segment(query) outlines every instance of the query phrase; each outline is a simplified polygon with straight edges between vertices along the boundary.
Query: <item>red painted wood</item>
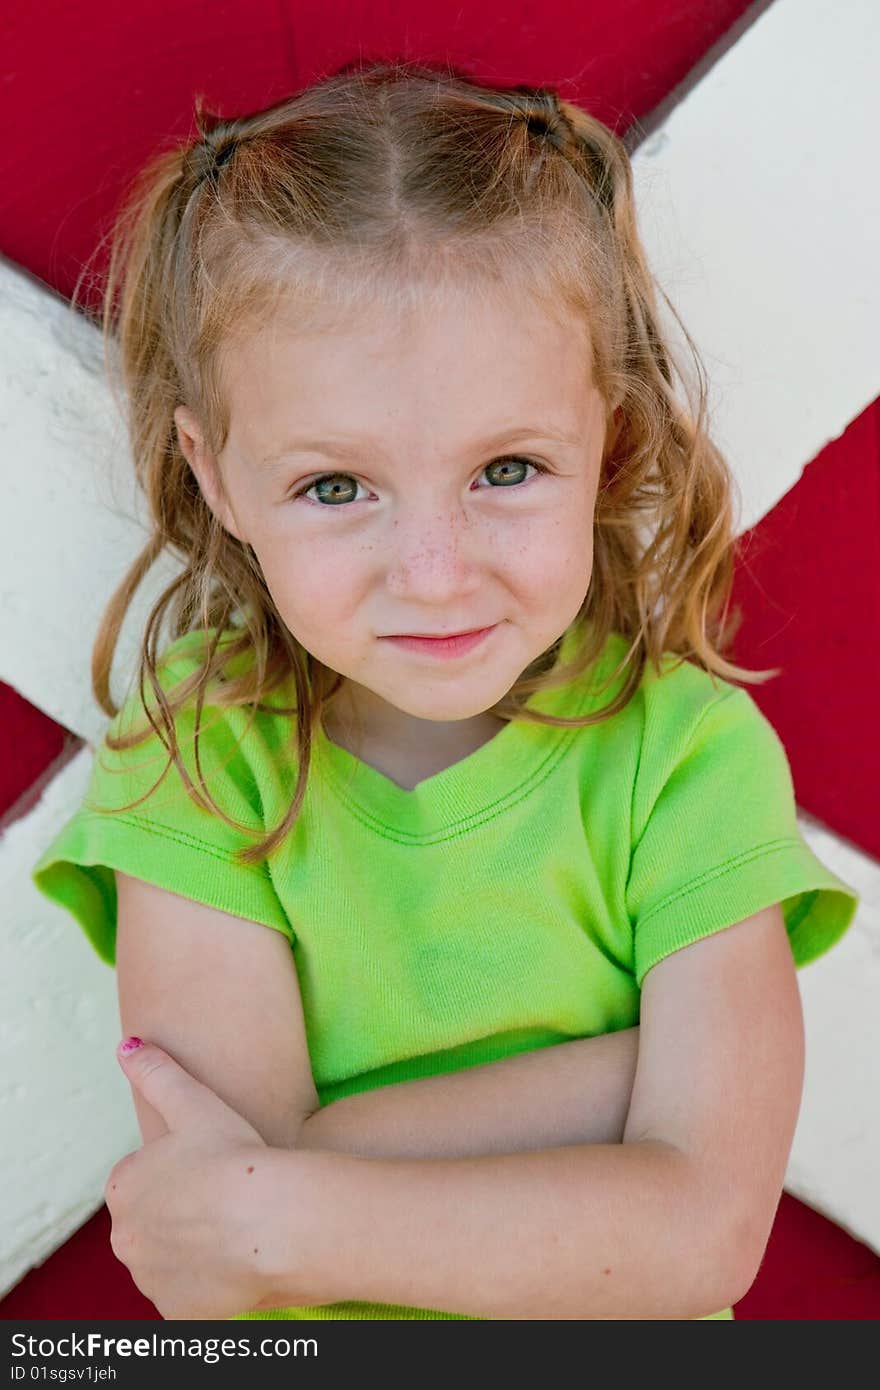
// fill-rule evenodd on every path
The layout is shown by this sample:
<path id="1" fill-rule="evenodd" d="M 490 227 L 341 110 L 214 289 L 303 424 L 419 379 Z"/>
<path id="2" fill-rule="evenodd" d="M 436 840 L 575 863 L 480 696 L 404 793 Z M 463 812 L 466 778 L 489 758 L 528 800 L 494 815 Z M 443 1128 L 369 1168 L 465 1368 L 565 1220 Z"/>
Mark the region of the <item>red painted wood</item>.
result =
<path id="1" fill-rule="evenodd" d="M 740 0 L 620 0 L 614 7 L 591 0 L 549 0 L 537 9 L 530 0 L 414 7 L 406 0 L 351 0 L 343 7 L 316 1 L 159 0 L 127 7 L 101 0 L 84 7 L 48 0 L 3 19 L 4 82 L 0 86 L 0 117 L 19 137 L 0 146 L 0 244 L 3 252 L 67 298 L 106 227 L 126 181 L 153 149 L 190 134 L 193 96 L 201 91 L 222 114 L 268 105 L 302 83 L 358 55 L 447 58 L 492 81 L 548 83 L 587 105 L 621 134 L 665 97 L 748 6 Z M 875 415 L 846 442 L 847 471 L 830 472 L 825 454 L 750 538 L 736 592 L 747 614 L 736 657 L 750 665 L 786 664 L 786 677 L 754 693 L 790 751 L 800 803 L 875 854 L 878 833 L 870 818 L 870 788 L 877 785 L 877 739 L 869 740 L 867 714 L 877 659 L 877 505 Z M 784 1193 L 759 1279 L 737 1309 L 737 1317 L 877 1317 L 879 1260 L 864 1247 Z M 109 1249 L 109 1216 L 105 1208 L 0 1303 L 0 1318 L 154 1318 L 158 1316 Z M 0 687 L 3 720 L 0 813 L 19 814 L 38 780 L 65 749 L 64 732 L 10 689 Z"/>
<path id="2" fill-rule="evenodd" d="M 741 1320 L 876 1320 L 880 1315 L 880 1261 L 873 1250 L 788 1193 L 783 1193 L 770 1238 L 758 1275 L 747 1295 L 734 1307 L 735 1317 Z"/>
<path id="3" fill-rule="evenodd" d="M 140 1293 L 126 1266 L 116 1259 L 110 1244 L 111 1220 L 107 1207 L 103 1206 L 45 1262 L 28 1273 L 0 1302 L 0 1320 L 13 1321 L 61 1319 L 140 1320 L 158 1320 L 160 1316 L 154 1305 Z"/>
<path id="4" fill-rule="evenodd" d="M 349 0 L 342 6 L 313 1 L 158 0 L 126 6 L 107 0 L 80 6 L 52 0 L 35 7 L 17 6 L 3 32 L 4 80 L 0 87 L 0 122 L 18 136 L 0 145 L 0 241 L 3 253 L 69 298 L 81 266 L 93 252 L 127 179 L 155 147 L 190 135 L 193 97 L 200 91 L 224 114 L 266 106 L 308 81 L 360 56 L 449 59 L 494 82 L 558 82 L 620 132 L 655 106 L 747 8 L 745 0 L 621 0 L 614 7 L 594 0 L 548 0 L 539 8 L 529 0 L 509 0 L 504 5 L 468 0 L 452 5 L 413 6 L 409 0 Z"/>
<path id="5" fill-rule="evenodd" d="M 880 783 L 880 740 L 877 733 L 877 692 L 880 676 L 880 403 L 874 402 L 810 463 L 797 483 L 753 530 L 742 537 L 733 601 L 741 605 L 745 618 L 734 642 L 735 659 L 751 669 L 783 667 L 782 674 L 763 685 L 748 688 L 778 732 L 789 756 L 798 803 L 802 808 L 875 857 L 880 857 L 880 818 L 877 813 L 877 788 Z"/>
<path id="6" fill-rule="evenodd" d="M 0 830 L 27 810 L 39 797 L 39 791 L 47 777 L 53 776 L 67 749 L 80 742 L 32 705 L 10 686 L 0 683 L 0 721 L 3 755 L 0 759 Z"/>

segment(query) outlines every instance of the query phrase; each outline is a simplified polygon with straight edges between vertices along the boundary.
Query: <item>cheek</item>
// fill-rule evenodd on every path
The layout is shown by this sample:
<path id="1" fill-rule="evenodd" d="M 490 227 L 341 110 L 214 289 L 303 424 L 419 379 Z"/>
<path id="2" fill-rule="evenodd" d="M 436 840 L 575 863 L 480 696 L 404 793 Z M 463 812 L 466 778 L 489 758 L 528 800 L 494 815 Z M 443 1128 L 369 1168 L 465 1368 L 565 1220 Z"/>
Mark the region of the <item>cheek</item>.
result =
<path id="1" fill-rule="evenodd" d="M 584 592 L 592 568 L 593 548 L 592 526 L 577 514 L 560 511 L 544 518 L 530 529 L 517 548 L 515 559 L 525 582 L 532 586 L 540 583 L 556 592 L 582 587 Z"/>
<path id="2" fill-rule="evenodd" d="M 255 548 L 266 584 L 281 615 L 296 636 L 300 629 L 319 627 L 334 615 L 350 591 L 352 577 L 347 571 L 344 559 L 337 547 L 310 544 L 288 535 L 271 538 Z"/>

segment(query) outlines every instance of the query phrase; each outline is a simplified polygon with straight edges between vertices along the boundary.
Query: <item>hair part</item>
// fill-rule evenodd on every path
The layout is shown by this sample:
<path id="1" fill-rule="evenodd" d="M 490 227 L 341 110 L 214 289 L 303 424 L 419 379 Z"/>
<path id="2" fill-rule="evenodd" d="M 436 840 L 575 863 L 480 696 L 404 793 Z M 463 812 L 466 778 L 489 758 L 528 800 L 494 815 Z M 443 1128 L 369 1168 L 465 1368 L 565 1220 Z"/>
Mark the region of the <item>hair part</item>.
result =
<path id="1" fill-rule="evenodd" d="M 153 527 L 149 541 L 109 601 L 92 650 L 92 689 L 105 714 L 116 716 L 108 683 L 122 622 L 144 575 L 166 547 L 183 555 L 187 567 L 161 594 L 149 615 L 140 650 L 139 690 L 150 724 L 175 762 L 190 796 L 204 806 L 179 754 L 174 715 L 196 694 L 195 755 L 200 791 L 228 824 L 237 825 L 209 795 L 197 753 L 201 713 L 209 689 L 215 704 L 267 711 L 266 698 L 292 679 L 296 702 L 270 710 L 293 721 L 290 750 L 298 771 L 293 801 L 281 824 L 236 855 L 244 864 L 263 861 L 292 831 L 304 799 L 315 731 L 343 679 L 302 648 L 281 620 L 252 548 L 226 532 L 209 507 L 180 448 L 172 414 L 186 403 L 204 424 L 208 450 L 220 454 L 230 429 L 223 368 L 236 343 L 283 311 L 302 329 L 381 305 L 405 313 L 466 287 L 470 296 L 529 294 L 546 312 L 588 327 L 593 382 L 604 399 L 609 430 L 596 499 L 592 582 L 576 622 L 584 640 L 570 664 L 556 663 L 561 638 L 529 667 L 491 712 L 504 718 L 579 728 L 611 718 L 633 697 L 648 661 L 659 674 L 664 651 L 719 677 L 760 684 L 778 671 L 751 672 L 723 658 L 742 617 L 729 612 L 735 560 L 734 477 L 707 430 L 705 373 L 695 345 L 665 295 L 687 341 L 697 372 L 696 395 L 659 331 L 656 286 L 639 240 L 630 159 L 620 138 L 580 106 L 545 88 L 493 88 L 447 65 L 385 61 L 347 66 L 265 111 L 223 120 L 196 103 L 197 141 L 156 154 L 135 177 L 113 229 L 101 320 L 108 369 L 121 377 L 132 455 Z M 627 672 L 616 698 L 586 717 L 566 719 L 525 707 L 530 694 L 566 685 L 592 669 L 612 630 L 626 636 L 629 650 L 601 690 Z M 172 641 L 199 626 L 206 638 L 201 667 L 167 695 L 158 681 L 160 629 L 167 616 Z M 115 750 L 130 748 L 150 736 L 148 728 L 106 741 Z M 146 706 L 145 677 L 158 703 L 159 724 Z M 229 666 L 245 656 L 240 674 L 229 679 Z"/>

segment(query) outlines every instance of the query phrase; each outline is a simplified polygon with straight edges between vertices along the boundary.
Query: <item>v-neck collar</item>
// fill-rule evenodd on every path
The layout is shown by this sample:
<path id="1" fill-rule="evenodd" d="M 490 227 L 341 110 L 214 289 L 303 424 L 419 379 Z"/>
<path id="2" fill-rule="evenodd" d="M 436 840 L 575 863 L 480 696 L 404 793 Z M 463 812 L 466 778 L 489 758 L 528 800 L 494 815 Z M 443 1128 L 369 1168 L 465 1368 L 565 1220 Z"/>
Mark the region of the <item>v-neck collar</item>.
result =
<path id="1" fill-rule="evenodd" d="M 547 775 L 563 755 L 578 730 L 512 720 L 472 752 L 407 789 L 330 739 L 321 727 L 315 738 L 312 753 L 335 793 L 357 817 L 380 832 L 409 843 L 425 843 L 450 836 L 501 813 L 512 797 L 520 798 Z M 572 718 L 586 712 L 587 703 L 593 696 L 593 680 L 579 680 L 554 691 L 538 691 L 528 698 L 527 707 Z M 580 633 L 569 631 L 563 641 L 557 661 L 567 661 L 577 647 Z"/>

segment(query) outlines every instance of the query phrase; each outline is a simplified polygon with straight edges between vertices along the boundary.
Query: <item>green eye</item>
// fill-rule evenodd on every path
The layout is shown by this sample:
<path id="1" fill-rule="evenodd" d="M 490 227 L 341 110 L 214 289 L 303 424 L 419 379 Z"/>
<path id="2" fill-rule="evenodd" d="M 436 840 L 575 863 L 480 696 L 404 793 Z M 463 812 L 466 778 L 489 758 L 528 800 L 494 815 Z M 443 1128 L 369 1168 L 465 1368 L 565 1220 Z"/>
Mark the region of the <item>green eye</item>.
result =
<path id="1" fill-rule="evenodd" d="M 518 456 L 512 456 L 495 460 L 487 466 L 484 472 L 489 473 L 490 470 L 499 469 L 513 469 L 513 475 L 498 475 L 502 486 L 508 486 L 522 480 L 517 478 L 516 471 L 518 467 L 531 467 L 536 468 L 540 467 L 529 460 Z"/>
<path id="2" fill-rule="evenodd" d="M 307 494 L 330 485 L 314 499 L 317 505 L 336 507 L 357 499 L 350 494 L 353 487 L 355 495 L 360 484 L 352 475 L 337 472 L 322 475 L 303 485 L 291 495 L 290 499 L 307 498 Z M 497 482 L 492 490 L 519 485 L 524 481 L 528 481 L 528 477 L 523 478 L 519 470 L 523 467 L 535 469 L 537 473 L 546 473 L 550 470 L 539 462 L 519 456 L 504 456 L 490 462 L 482 471 L 487 475 L 493 470 L 507 470 L 507 472 L 496 472 Z"/>
<path id="3" fill-rule="evenodd" d="M 320 501 L 330 503 L 334 505 L 352 500 L 347 494 L 353 488 L 356 494 L 358 483 L 351 475 L 341 474 L 329 474 L 317 479 L 307 490 L 326 488 L 323 495 L 319 494 Z"/>

